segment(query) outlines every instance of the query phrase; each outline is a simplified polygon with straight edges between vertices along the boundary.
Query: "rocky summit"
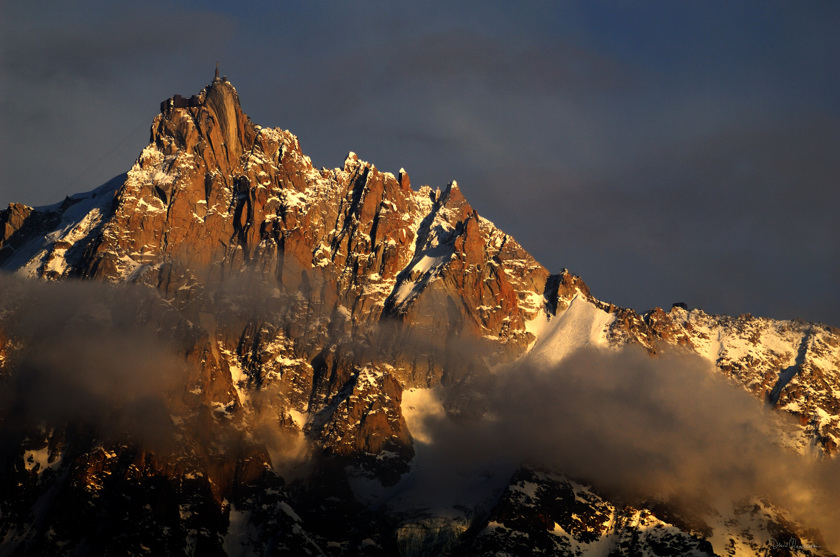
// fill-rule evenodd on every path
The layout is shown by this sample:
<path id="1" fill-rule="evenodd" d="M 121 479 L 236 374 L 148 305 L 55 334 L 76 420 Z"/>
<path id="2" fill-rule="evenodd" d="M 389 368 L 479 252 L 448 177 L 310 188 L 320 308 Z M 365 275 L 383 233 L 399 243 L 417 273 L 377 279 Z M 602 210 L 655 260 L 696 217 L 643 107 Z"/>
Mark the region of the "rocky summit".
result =
<path id="1" fill-rule="evenodd" d="M 471 206 L 455 182 L 440 188 L 413 187 L 406 171 L 384 172 L 350 152 L 340 169 L 315 168 L 292 132 L 255 125 L 242 110 L 234 85 L 218 77 L 197 95 L 167 99 L 152 123 L 150 141 L 130 170 L 97 188 L 40 209 L 14 203 L 0 213 L 0 483 L 0 555 L 487 555 L 831 555 L 839 550 L 829 525 L 840 516 L 836 453 L 840 436 L 840 330 L 817 323 L 712 315 L 678 304 L 642 314 L 597 300 L 580 278 L 565 270 L 553 274 Z"/>

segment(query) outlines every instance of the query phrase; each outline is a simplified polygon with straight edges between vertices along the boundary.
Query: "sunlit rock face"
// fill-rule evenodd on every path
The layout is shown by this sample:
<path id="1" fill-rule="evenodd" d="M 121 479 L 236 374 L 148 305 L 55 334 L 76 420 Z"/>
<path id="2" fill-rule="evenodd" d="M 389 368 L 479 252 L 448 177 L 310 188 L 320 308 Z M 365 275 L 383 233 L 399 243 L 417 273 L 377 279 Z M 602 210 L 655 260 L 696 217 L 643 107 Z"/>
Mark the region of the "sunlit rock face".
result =
<path id="1" fill-rule="evenodd" d="M 828 554 L 820 535 L 795 522 L 798 515 L 759 498 L 718 509 L 710 503 L 691 512 L 659 492 L 626 497 L 503 451 L 474 471 L 438 451 L 451 429 L 498 420 L 499 378 L 521 366 L 555 368 L 578 350 L 641 347 L 652 356 L 691 353 L 782 416 L 793 416 L 771 434 L 780 450 L 832 461 L 840 434 L 840 331 L 820 324 L 710 315 L 680 307 L 641 314 L 597 300 L 581 279 L 565 270 L 553 275 L 512 238 L 479 215 L 456 184 L 413 187 L 406 171 L 384 172 L 350 152 L 341 169 L 316 169 L 291 132 L 254 125 L 242 110 L 234 85 L 217 78 L 197 95 L 167 99 L 152 124 L 150 142 L 129 171 L 94 190 L 42 209 L 13 204 L 0 213 L 0 266 L 5 272 L 0 289 L 0 493 L 0 552 L 33 555 L 90 552 L 105 554 L 474 555 L 662 555 L 761 554 L 782 534 L 815 555 Z M 457 470 L 458 488 L 435 500 L 424 482 L 438 466 Z M 537 411 L 531 427 L 543 428 Z"/>

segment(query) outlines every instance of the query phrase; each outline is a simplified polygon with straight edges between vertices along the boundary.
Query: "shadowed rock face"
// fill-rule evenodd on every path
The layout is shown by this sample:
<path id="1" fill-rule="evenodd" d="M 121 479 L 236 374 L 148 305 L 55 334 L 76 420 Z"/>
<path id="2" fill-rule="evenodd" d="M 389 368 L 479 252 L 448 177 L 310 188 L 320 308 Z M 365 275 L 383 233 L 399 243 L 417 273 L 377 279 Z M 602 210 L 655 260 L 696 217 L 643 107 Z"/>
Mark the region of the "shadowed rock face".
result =
<path id="1" fill-rule="evenodd" d="M 611 315 L 604 339 L 610 345 L 639 344 L 653 354 L 665 350 L 708 353 L 711 330 L 722 336 L 714 363 L 737 383 L 802 419 L 801 443 L 813 442 L 828 454 L 836 450 L 840 332 L 820 325 L 713 316 L 683 308 L 641 314 L 595 300 L 582 280 L 567 271 L 552 275 L 511 238 L 477 213 L 454 182 L 442 189 L 413 188 L 404 169 L 395 177 L 350 153 L 341 169 L 315 169 L 291 132 L 255 126 L 242 110 L 235 88 L 218 78 L 196 96 L 166 100 L 152 124 L 150 141 L 128 173 L 93 191 L 41 210 L 15 204 L 0 213 L 0 267 L 31 279 L 95 279 L 91 291 L 61 291 L 45 306 L 46 286 L 9 281 L 0 300 L 0 379 L 8 395 L 0 399 L 2 510 L 7 519 L 0 533 L 24 554 L 57 553 L 62 544 L 108 551 L 124 549 L 218 554 L 238 548 L 254 553 L 391 555 L 443 550 L 456 554 L 490 554 L 494 543 L 520 553 L 519 532 L 531 532 L 549 554 L 595 536 L 629 537 L 627 543 L 708 552 L 702 535 L 651 510 L 621 509 L 567 479 L 523 469 L 510 485 L 538 483 L 545 493 L 538 506 L 526 505 L 513 493 L 468 518 L 387 516 L 357 503 L 349 484 L 363 480 L 392 486 L 410 470 L 417 447 L 402 410 L 405 389 L 442 387 L 448 415 L 468 420 L 492 410 L 480 393 L 494 381 L 490 368 L 522 357 L 535 343 L 534 325 L 562 316 L 576 297 Z M 114 346 L 132 346 L 119 331 L 156 339 L 143 352 L 161 355 L 144 369 L 171 369 L 177 381 L 127 397 L 112 395 L 93 413 L 45 414 L 25 395 L 35 347 L 57 306 L 70 325 L 53 330 L 55 345 L 77 346 L 66 355 L 88 363 L 79 369 L 97 369 L 95 336 L 115 330 Z M 575 514 L 595 522 L 603 508 L 629 522 L 645 511 L 672 534 L 640 541 L 630 525 L 610 531 L 577 525 L 571 517 L 575 492 L 593 503 Z M 752 342 L 753 351 L 728 350 L 725 340 Z M 779 339 L 772 347 L 760 344 L 762 335 Z M 555 522 L 569 534 L 559 543 Z M 307 478 L 287 485 L 281 475 Z M 68 384 L 78 391 L 97 382 L 75 383 Z M 792 345 L 794 362 L 780 346 Z M 109 359 L 129 358 L 130 349 Z M 115 372 L 108 366 L 96 380 Z"/>

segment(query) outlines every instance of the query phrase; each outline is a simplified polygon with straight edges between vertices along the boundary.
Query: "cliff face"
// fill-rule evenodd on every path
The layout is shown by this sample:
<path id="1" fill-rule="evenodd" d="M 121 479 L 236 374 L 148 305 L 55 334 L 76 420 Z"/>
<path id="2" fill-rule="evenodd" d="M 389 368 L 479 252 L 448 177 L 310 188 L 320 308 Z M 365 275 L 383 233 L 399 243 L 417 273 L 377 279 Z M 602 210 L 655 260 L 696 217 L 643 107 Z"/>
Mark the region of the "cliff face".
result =
<path id="1" fill-rule="evenodd" d="M 454 181 L 443 189 L 413 188 L 406 172 L 387 173 L 349 153 L 342 169 L 316 169 L 289 131 L 258 127 L 243 113 L 234 86 L 218 78 L 188 102 L 166 101 L 152 124 L 150 142 L 129 172 L 92 191 L 40 210 L 14 204 L 0 214 L 0 267 L 28 279 L 96 279 L 90 284 L 110 285 L 58 295 L 76 302 L 54 301 L 70 319 L 45 337 L 38 329 L 49 289 L 6 279 L 0 315 L 0 375 L 11 395 L 2 401 L 4 546 L 31 554 L 90 546 L 107 552 L 130 546 L 134 552 L 257 553 L 286 550 L 301 554 L 420 554 L 426 550 L 490 554 L 492 540 L 523 526 L 512 523 L 518 499 L 509 494 L 454 521 L 420 512 L 386 515 L 365 502 L 359 485 L 372 482 L 384 490 L 407 477 L 416 462 L 417 433 L 408 427 L 404 394 L 411 389 L 436 389 L 450 418 L 471 421 L 493 411 L 483 394 L 495 380 L 494 369 L 530 359 L 555 364 L 578 347 L 640 345 L 651 353 L 694 352 L 769 405 L 795 416 L 800 426 L 781 437 L 792 450 L 835 453 L 840 432 L 840 331 L 818 324 L 713 316 L 678 308 L 641 314 L 597 301 L 580 278 L 567 272 L 552 275 L 515 241 L 473 210 Z M 124 397 L 109 389 L 95 414 L 44 412 L 33 405 L 25 379 L 35 365 L 52 381 L 65 362 L 34 358 L 44 338 L 67 343 L 64 359 L 89 362 L 88 339 L 124 329 L 152 339 L 144 354 L 161 352 L 163 360 L 145 361 L 130 347 L 110 357 L 139 360 L 138 369 L 171 369 L 164 388 Z M 616 545 L 629 527 L 595 526 L 581 537 L 571 522 L 537 520 L 531 525 L 568 549 L 600 540 Z M 544 484 L 549 507 L 587 489 L 555 475 L 525 469 L 512 481 Z M 706 534 L 644 509 L 676 533 L 676 547 L 707 552 Z M 638 516 L 588 492 L 594 506 L 586 512 L 638 523 Z M 95 391 L 82 370 L 66 381 L 81 394 Z M 137 426 L 150 419 L 140 400 L 155 400 L 155 428 Z M 668 547 L 661 537 L 644 542 L 632 543 Z M 79 368 L 97 369 L 98 358 Z M 491 529 L 474 538 L 480 524 Z"/>

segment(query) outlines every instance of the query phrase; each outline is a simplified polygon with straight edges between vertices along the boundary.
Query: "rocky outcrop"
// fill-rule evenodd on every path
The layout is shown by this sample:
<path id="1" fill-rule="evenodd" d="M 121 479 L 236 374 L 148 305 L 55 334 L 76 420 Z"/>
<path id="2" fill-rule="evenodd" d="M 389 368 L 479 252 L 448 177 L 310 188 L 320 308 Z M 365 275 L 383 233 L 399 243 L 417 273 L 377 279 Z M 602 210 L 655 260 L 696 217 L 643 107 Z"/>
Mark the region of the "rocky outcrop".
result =
<path id="1" fill-rule="evenodd" d="M 8 208 L 0 212 L 0 265 L 3 265 L 12 259 L 15 254 L 24 247 L 27 241 L 50 230 L 57 223 L 55 216 L 36 211 L 29 207 L 18 203 L 11 203 Z"/>
<path id="2" fill-rule="evenodd" d="M 491 556 L 502 553 L 515 556 L 548 555 L 684 555 L 689 556 L 786 554 L 786 548 L 793 547 L 808 555 L 827 555 L 819 538 L 809 538 L 796 533 L 796 527 L 773 509 L 758 500 L 742 504 L 725 524 L 707 524 L 701 517 L 702 503 L 695 503 L 694 508 L 676 504 L 646 505 L 644 501 L 617 505 L 604 498 L 590 487 L 550 471 L 525 467 L 516 472 L 509 485 L 487 517 L 472 526 L 447 555 Z M 728 540 L 725 548 L 714 548 L 708 540 L 715 531 Z"/>

